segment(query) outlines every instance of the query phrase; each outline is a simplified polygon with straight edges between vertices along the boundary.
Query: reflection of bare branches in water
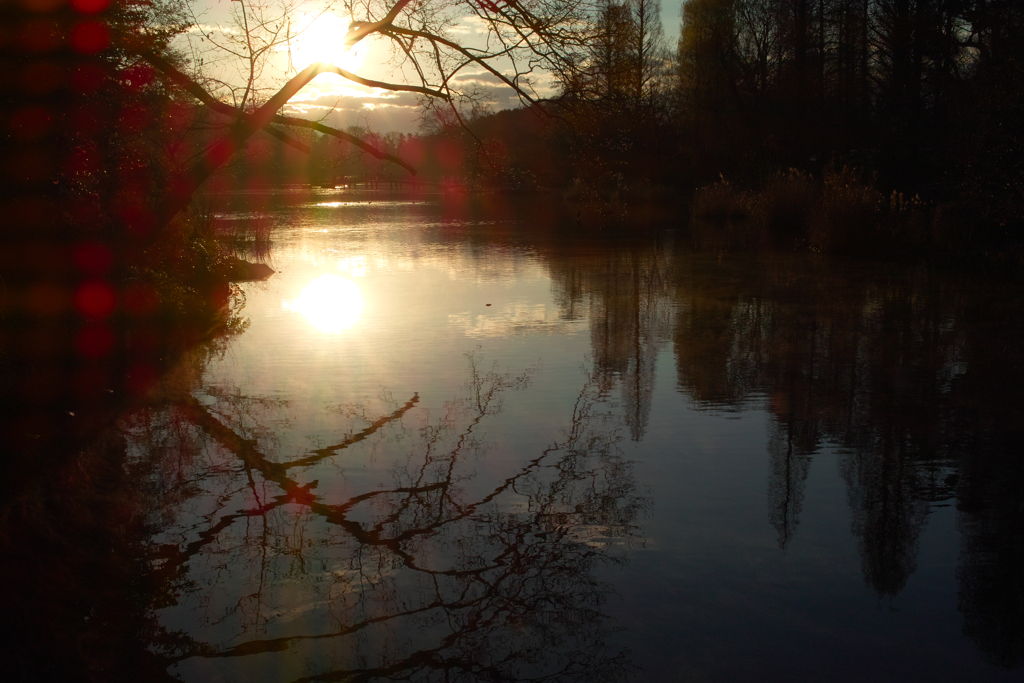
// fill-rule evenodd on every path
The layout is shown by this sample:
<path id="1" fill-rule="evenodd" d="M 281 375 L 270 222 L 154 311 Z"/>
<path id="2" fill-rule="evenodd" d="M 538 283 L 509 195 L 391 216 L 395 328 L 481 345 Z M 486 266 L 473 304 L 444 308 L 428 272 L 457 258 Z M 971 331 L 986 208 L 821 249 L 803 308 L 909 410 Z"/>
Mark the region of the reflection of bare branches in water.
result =
<path id="1" fill-rule="evenodd" d="M 275 653 L 307 671 L 294 680 L 547 680 L 626 680 L 632 670 L 627 654 L 605 646 L 612 627 L 601 608 L 612 588 L 594 577 L 599 565 L 621 561 L 610 550 L 635 535 L 648 500 L 637 493 L 630 463 L 620 457 L 618 419 L 604 403 L 598 384 L 590 371 L 575 402 L 571 422 L 559 440 L 522 463 L 489 457 L 484 475 L 472 466 L 494 451 L 484 432 L 485 424 L 500 416 L 505 395 L 529 387 L 532 372 L 484 371 L 476 354 L 470 354 L 466 394 L 447 403 L 438 419 L 423 418 L 417 396 L 332 445 L 282 463 L 260 448 L 261 439 L 241 436 L 228 412 L 187 395 L 179 400 L 176 414 L 210 450 L 210 463 L 194 470 L 187 511 L 183 495 L 174 500 L 181 516 L 176 539 L 166 530 L 150 556 L 156 575 L 180 586 L 176 609 L 189 608 L 202 614 L 202 628 L 162 636 L 166 657 L 182 671 L 206 671 L 201 663 Z M 324 484 L 308 478 L 324 462 L 366 441 L 395 456 L 389 484 L 363 484 L 363 491 L 344 478 Z M 408 420 L 421 416 L 418 429 L 408 429 Z M 235 460 L 216 460 L 215 452 Z"/>
<path id="2" fill-rule="evenodd" d="M 671 275 L 671 264 L 660 249 L 653 249 L 647 238 L 637 237 L 635 242 L 619 244 L 612 250 L 569 250 L 552 258 L 550 263 L 553 293 L 564 320 L 575 320 L 585 314 L 589 317 L 592 349 L 595 364 L 603 375 L 603 381 L 610 387 L 618 385 L 622 398 L 623 417 L 633 441 L 641 441 L 645 435 L 651 410 L 657 358 L 661 344 L 671 336 L 671 312 L 666 294 Z"/>
<path id="3" fill-rule="evenodd" d="M 793 537 L 802 511 L 804 495 L 804 487 L 810 467 L 811 454 L 801 449 L 793 435 L 797 427 L 791 419 L 784 426 L 776 423 L 771 426 L 768 448 L 769 460 L 768 494 L 769 510 L 769 520 L 778 532 L 778 545 L 784 550 Z"/>

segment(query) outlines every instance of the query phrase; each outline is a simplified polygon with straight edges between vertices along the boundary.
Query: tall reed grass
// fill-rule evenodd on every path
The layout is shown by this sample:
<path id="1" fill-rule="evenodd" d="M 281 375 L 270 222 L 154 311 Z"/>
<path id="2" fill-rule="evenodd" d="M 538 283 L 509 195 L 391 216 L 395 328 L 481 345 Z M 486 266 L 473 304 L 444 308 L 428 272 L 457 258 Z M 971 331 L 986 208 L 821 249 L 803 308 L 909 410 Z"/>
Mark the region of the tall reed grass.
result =
<path id="1" fill-rule="evenodd" d="M 271 224 L 264 217 L 257 217 L 229 220 L 215 220 L 215 233 L 220 241 L 238 258 L 263 263 L 269 260 L 271 248 Z"/>

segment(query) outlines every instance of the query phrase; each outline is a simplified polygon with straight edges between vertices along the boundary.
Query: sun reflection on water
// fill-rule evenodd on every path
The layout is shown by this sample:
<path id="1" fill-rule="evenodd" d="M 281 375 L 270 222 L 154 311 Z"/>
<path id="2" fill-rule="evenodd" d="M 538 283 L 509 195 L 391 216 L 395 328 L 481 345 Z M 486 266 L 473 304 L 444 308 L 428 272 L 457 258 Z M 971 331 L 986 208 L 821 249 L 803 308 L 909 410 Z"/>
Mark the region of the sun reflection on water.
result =
<path id="1" fill-rule="evenodd" d="M 363 309 L 363 298 L 357 285 L 351 281 L 336 275 L 323 275 L 307 285 L 296 299 L 282 302 L 282 308 L 301 313 L 314 328 L 323 333 L 337 333 L 349 328 L 360 319 Z"/>

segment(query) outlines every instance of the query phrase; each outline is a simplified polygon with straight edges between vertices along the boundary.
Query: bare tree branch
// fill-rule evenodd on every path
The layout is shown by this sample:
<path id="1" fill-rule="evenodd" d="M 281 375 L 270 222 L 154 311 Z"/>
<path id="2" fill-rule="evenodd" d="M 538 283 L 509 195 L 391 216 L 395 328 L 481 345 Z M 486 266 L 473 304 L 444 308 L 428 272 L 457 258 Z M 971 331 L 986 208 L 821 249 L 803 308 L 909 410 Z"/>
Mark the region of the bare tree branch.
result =
<path id="1" fill-rule="evenodd" d="M 454 87 L 453 77 L 468 64 L 473 63 L 513 90 L 524 104 L 539 105 L 538 98 L 527 78 L 539 67 L 557 72 L 574 68 L 573 50 L 579 53 L 590 0 L 539 0 L 528 10 L 517 0 L 507 0 L 504 7 L 451 4 L 418 4 L 410 10 L 411 0 L 397 0 L 378 21 L 353 21 L 339 42 L 350 48 L 374 33 L 392 41 L 392 54 L 412 64 L 421 84 L 411 85 L 368 79 L 333 64 L 314 63 L 293 77 L 253 112 L 248 108 L 269 86 L 262 75 L 273 52 L 292 39 L 290 17 L 299 5 L 285 3 L 276 15 L 257 0 L 240 0 L 233 13 L 237 30 L 221 29 L 226 40 L 216 40 L 206 34 L 216 49 L 241 61 L 241 82 L 234 85 L 222 79 L 218 81 L 229 91 L 237 106 L 227 104 L 170 64 L 165 58 L 154 54 L 140 55 L 168 78 L 215 111 L 234 119 L 228 131 L 200 154 L 198 159 L 176 178 L 155 213 L 156 235 L 188 202 L 205 180 L 239 151 L 254 133 L 261 130 L 304 152 L 307 146 L 268 124 L 312 129 L 348 142 L 379 159 L 393 162 L 415 174 L 411 165 L 350 135 L 326 125 L 280 114 L 279 109 L 320 73 L 336 73 L 352 83 L 397 92 L 409 92 L 447 101 L 467 95 Z M 486 48 L 466 47 L 446 36 L 447 30 L 467 16 L 474 16 L 486 23 Z M 389 6 L 390 0 L 364 5 L 369 15 Z M 512 77 L 501 70 L 506 60 L 514 66 Z M 424 49 L 416 45 L 417 38 L 428 44 Z"/>
<path id="2" fill-rule="evenodd" d="M 282 131 L 271 126 L 268 126 L 262 130 L 272 137 L 278 139 L 301 152 L 307 154 L 311 153 L 311 148 L 304 143 L 288 135 Z"/>
<path id="3" fill-rule="evenodd" d="M 430 89 L 425 87 L 390 83 L 373 80 L 359 76 L 339 67 L 332 65 L 324 65 L 323 71 L 335 73 L 351 81 L 370 87 L 385 89 L 393 91 L 410 92 L 418 93 L 442 99 L 449 99 L 449 95 L 441 91 Z"/>
<path id="4" fill-rule="evenodd" d="M 418 30 L 392 26 L 381 33 L 385 35 L 395 34 L 421 38 L 444 45 L 458 52 L 473 62 L 485 69 L 515 91 L 523 99 L 531 104 L 536 104 L 535 100 L 521 88 L 481 57 L 473 54 L 467 49 L 448 39 Z"/>
<path id="5" fill-rule="evenodd" d="M 307 128 L 344 140 L 368 153 L 378 159 L 390 162 L 400 166 L 413 175 L 417 174 L 415 167 L 398 157 L 383 152 L 353 135 L 311 120 L 276 115 L 271 121 L 284 125 Z"/>

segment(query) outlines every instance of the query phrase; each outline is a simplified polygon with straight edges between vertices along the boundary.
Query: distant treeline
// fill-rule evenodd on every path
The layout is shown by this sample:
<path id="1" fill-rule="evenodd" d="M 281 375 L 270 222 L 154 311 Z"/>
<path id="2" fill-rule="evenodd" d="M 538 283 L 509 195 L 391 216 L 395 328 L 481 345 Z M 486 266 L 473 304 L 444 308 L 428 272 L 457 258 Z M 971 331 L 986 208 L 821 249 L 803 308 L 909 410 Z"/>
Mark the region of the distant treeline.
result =
<path id="1" fill-rule="evenodd" d="M 479 101 L 456 117 L 439 110 L 428 115 L 421 136 L 384 145 L 416 163 L 423 178 L 457 177 L 466 183 L 506 187 L 555 187 L 594 200 L 643 199 L 666 194 L 683 197 L 721 177 L 751 191 L 791 168 L 824 182 L 826 174 L 855 168 L 858 179 L 888 201 L 893 190 L 909 201 L 916 196 L 962 228 L 960 239 L 985 245 L 1019 240 L 1024 222 L 1024 159 L 1019 121 L 1024 120 L 1024 5 L 1006 0 L 687 0 L 682 7 L 682 28 L 674 51 L 667 49 L 660 24 L 658 0 L 629 0 L 604 4 L 583 63 L 559 75 L 559 96 L 518 110 L 490 113 Z"/>
<path id="2" fill-rule="evenodd" d="M 860 212 L 868 221 L 886 205 L 903 212 L 916 198 L 960 233 L 943 232 L 944 244 L 991 246 L 1020 242 L 1024 231 L 1024 168 L 1019 121 L 1024 120 L 1024 6 L 1009 0 L 685 0 L 679 36 L 663 35 L 659 0 L 610 0 L 597 8 L 591 27 L 580 32 L 578 52 L 557 62 L 555 95 L 514 110 L 492 111 L 484 91 L 447 109 L 438 101 L 425 104 L 422 129 L 414 136 L 360 129 L 346 131 L 380 152 L 400 157 L 416 168 L 417 181 L 510 189 L 557 189 L 570 198 L 601 205 L 670 198 L 684 204 L 702 187 L 704 206 L 735 219 L 761 213 L 761 227 L 771 231 L 799 213 L 808 230 L 791 235 L 797 243 L 832 224 L 830 216 Z M 20 75 L 2 96 L 6 117 L 7 180 L 21 226 L 54 230 L 59 242 L 71 235 L 132 251 L 116 262 L 159 273 L 211 253 L 201 220 L 163 226 L 161 209 L 177 169 L 195 164 L 233 124 L 232 117 L 199 101 L 136 55 L 153 54 L 191 74 L 199 68 L 173 49 L 173 40 L 191 25 L 178 0 L 121 0 L 84 23 L 70 5 L 42 14 L 7 7 L 8 24 L 25 28 L 23 41 L 5 54 L 5 71 Z M 204 191 L 286 183 L 339 184 L 354 180 L 384 185 L 413 177 L 403 167 L 310 129 L 268 129 L 252 137 L 203 186 Z M 808 207 L 777 206 L 771 187 L 782 187 Z M 8 236 L 16 241 L 40 234 L 29 229 Z M 914 230 L 923 235 L 931 229 L 915 217 Z M 904 230 L 888 213 L 888 232 Z M 821 245 L 842 245 L 845 241 L 822 237 Z M 778 182 L 780 172 L 796 181 Z"/>

